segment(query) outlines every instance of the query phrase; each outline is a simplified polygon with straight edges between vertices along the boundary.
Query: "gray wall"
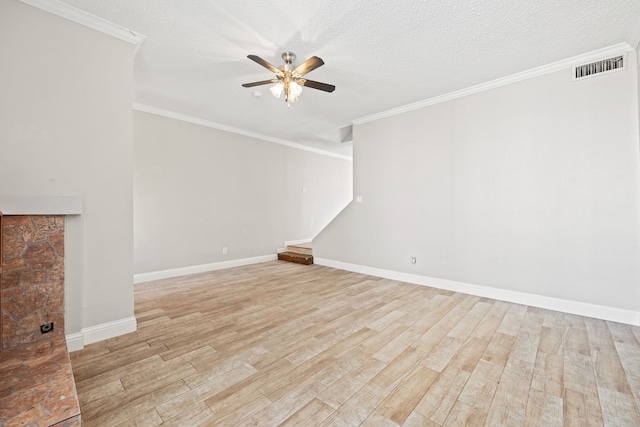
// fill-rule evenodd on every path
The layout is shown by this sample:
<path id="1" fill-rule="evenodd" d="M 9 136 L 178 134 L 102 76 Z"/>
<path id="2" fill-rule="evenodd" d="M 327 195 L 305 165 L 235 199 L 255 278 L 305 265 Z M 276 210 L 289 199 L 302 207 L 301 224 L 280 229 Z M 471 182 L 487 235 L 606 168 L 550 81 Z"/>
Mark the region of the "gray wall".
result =
<path id="1" fill-rule="evenodd" d="M 85 212 L 79 217 L 68 217 L 67 225 L 66 334 L 78 333 L 83 328 L 133 316 L 132 262 L 133 258 L 132 215 L 132 128 L 131 110 L 133 45 L 14 0 L 1 0 L 0 5 L 0 162 L 0 194 L 22 196 L 81 196 Z"/>
<path id="2" fill-rule="evenodd" d="M 354 127 L 354 194 L 363 196 L 363 203 L 353 203 L 314 240 L 314 256 L 331 260 L 490 287 L 633 310 L 640 310 L 640 241 L 637 67 L 631 66 L 624 70 L 576 82 L 571 81 L 571 70 L 557 72 L 411 112 Z M 635 52 L 629 52 L 629 64 L 636 64 Z M 417 256 L 417 264 L 410 264 L 411 256 Z"/>
<path id="3" fill-rule="evenodd" d="M 312 238 L 346 206 L 352 195 L 352 161 L 313 153 L 244 136 L 160 116 L 136 111 L 134 117 L 134 185 L 135 273 L 145 273 L 274 254 L 286 241 Z M 222 255 L 222 247 L 228 247 L 228 254 Z"/>

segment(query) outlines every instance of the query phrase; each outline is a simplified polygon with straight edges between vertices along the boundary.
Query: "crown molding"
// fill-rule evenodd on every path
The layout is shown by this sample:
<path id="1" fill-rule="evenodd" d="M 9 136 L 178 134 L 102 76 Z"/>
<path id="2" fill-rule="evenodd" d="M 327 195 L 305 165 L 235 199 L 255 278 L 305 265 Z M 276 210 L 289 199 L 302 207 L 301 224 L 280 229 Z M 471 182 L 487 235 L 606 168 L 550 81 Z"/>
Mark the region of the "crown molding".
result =
<path id="1" fill-rule="evenodd" d="M 615 45 L 542 66 L 467 88 L 445 94 L 392 109 L 359 118 L 353 120 L 352 123 L 358 125 L 408 112 L 453 100 L 533 78 L 554 72 L 569 69 L 576 65 L 592 62 L 611 56 L 619 55 L 634 50 L 632 46 L 627 43 L 621 43 Z"/>
<path id="2" fill-rule="evenodd" d="M 311 147 L 301 144 L 282 139 L 269 136 L 226 125 L 180 113 L 175 112 L 147 105 L 133 102 L 133 109 L 139 111 L 161 116 L 198 125 L 258 139 L 282 145 L 301 150 L 336 158 L 352 161 L 352 157 L 347 156 Z"/>
<path id="3" fill-rule="evenodd" d="M 93 29 L 135 45 L 139 45 L 145 38 L 145 36 L 79 9 L 57 0 L 19 0 L 22 2 L 48 12 Z"/>

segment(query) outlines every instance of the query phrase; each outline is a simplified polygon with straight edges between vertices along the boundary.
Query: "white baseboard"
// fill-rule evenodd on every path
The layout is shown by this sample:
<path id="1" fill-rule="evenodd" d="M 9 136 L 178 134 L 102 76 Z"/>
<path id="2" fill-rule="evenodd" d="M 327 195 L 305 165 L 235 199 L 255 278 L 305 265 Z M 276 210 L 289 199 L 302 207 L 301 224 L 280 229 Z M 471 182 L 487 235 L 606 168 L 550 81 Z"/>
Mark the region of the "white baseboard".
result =
<path id="1" fill-rule="evenodd" d="M 134 284 L 182 276 L 230 268 L 278 260 L 276 254 L 262 256 L 233 260 L 215 263 L 205 264 L 158 271 L 154 272 L 144 273 L 134 275 Z"/>
<path id="2" fill-rule="evenodd" d="M 85 328 L 82 328 L 81 332 L 70 334 L 66 336 L 67 346 L 69 352 L 80 350 L 86 345 L 129 333 L 137 331 L 137 322 L 135 316 L 130 317 Z"/>
<path id="3" fill-rule="evenodd" d="M 573 314 L 633 325 L 640 326 L 640 312 L 605 306 L 521 292 L 495 288 L 407 273 L 353 264 L 327 259 L 314 257 L 315 264 L 348 271 L 441 289 L 509 302 L 526 305 Z"/>
<path id="4" fill-rule="evenodd" d="M 66 335 L 66 342 L 68 351 L 71 352 L 81 350 L 84 348 L 84 336 L 81 332 Z"/>

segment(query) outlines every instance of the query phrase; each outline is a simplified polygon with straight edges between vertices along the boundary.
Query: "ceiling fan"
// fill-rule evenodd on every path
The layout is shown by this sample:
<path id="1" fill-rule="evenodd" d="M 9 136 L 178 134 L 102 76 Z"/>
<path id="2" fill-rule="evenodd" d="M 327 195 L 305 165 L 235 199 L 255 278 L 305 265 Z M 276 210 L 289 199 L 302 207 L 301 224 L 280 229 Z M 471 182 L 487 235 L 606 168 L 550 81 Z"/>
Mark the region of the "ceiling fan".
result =
<path id="1" fill-rule="evenodd" d="M 268 69 L 275 74 L 275 78 L 267 80 L 243 84 L 242 87 L 253 87 L 266 84 L 275 83 L 270 89 L 271 93 L 278 98 L 284 93 L 287 104 L 297 101 L 302 91 L 302 86 L 329 92 L 333 92 L 336 86 L 307 79 L 301 77 L 324 64 L 323 60 L 316 56 L 311 57 L 303 63 L 294 68 L 293 62 L 296 58 L 295 54 L 291 52 L 284 52 L 281 56 L 285 63 L 284 66 L 276 67 L 263 59 L 255 55 L 248 55 L 248 58 Z"/>

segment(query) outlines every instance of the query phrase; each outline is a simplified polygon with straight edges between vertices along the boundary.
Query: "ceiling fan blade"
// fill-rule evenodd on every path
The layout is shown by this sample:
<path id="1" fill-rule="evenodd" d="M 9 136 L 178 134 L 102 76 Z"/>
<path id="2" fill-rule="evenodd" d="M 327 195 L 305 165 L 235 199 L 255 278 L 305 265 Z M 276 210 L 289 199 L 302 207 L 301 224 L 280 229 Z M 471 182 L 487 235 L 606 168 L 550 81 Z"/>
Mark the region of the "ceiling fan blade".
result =
<path id="1" fill-rule="evenodd" d="M 296 68 L 295 68 L 294 72 L 301 76 L 323 65 L 324 63 L 322 59 L 316 56 L 313 56 L 300 65 Z"/>
<path id="2" fill-rule="evenodd" d="M 260 81 L 249 83 L 242 84 L 243 87 L 253 87 L 266 84 L 275 83 L 279 81 L 276 79 L 269 79 L 271 80 Z"/>
<path id="3" fill-rule="evenodd" d="M 282 72 L 281 70 L 276 67 L 265 60 L 261 58 L 256 55 L 248 55 L 247 57 L 257 63 L 268 69 L 274 73 L 277 74 L 281 74 Z"/>
<path id="4" fill-rule="evenodd" d="M 328 92 L 332 92 L 337 88 L 333 85 L 315 81 L 303 79 L 301 79 L 297 82 L 302 86 L 320 90 Z"/>

